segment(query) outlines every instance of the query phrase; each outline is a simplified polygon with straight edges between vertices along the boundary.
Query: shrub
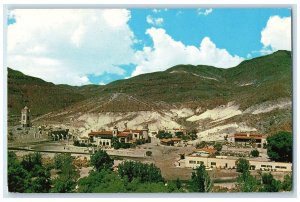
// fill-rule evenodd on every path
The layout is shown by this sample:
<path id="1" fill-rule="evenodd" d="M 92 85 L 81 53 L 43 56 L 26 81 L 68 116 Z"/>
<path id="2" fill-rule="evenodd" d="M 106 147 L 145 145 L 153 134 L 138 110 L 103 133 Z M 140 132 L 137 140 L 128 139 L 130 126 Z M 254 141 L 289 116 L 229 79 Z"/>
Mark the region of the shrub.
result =
<path id="1" fill-rule="evenodd" d="M 257 150 L 252 150 L 250 154 L 252 155 L 250 156 L 257 157 L 259 156 L 259 151 Z"/>

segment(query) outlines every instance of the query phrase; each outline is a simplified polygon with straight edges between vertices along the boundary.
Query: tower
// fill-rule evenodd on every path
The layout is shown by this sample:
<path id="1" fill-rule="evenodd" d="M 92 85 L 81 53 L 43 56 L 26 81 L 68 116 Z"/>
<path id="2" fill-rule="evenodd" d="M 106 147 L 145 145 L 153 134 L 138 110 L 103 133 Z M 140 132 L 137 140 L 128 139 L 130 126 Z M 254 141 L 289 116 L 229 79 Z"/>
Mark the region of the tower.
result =
<path id="1" fill-rule="evenodd" d="M 113 137 L 116 137 L 118 133 L 118 129 L 117 126 L 114 126 L 113 131 Z"/>
<path id="2" fill-rule="evenodd" d="M 143 138 L 148 142 L 150 142 L 150 139 L 148 134 L 149 130 L 148 128 L 148 124 L 145 124 L 143 127 L 142 131 L 143 135 Z"/>
<path id="3" fill-rule="evenodd" d="M 28 107 L 26 105 L 21 111 L 21 124 L 23 128 L 28 127 L 30 127 L 30 116 L 29 118 L 30 114 L 30 111 Z"/>

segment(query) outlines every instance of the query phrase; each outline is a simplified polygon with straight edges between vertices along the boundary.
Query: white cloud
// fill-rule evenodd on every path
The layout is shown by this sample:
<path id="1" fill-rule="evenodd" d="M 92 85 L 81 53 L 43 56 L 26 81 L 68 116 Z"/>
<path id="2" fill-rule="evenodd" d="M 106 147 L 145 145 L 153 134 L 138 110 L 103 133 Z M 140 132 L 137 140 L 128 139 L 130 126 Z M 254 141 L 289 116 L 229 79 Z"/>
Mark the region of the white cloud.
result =
<path id="1" fill-rule="evenodd" d="M 173 66 L 178 64 L 209 65 L 226 68 L 230 67 L 235 66 L 245 59 L 235 55 L 235 56 L 230 55 L 226 49 L 217 48 L 215 44 L 211 41 L 209 37 L 205 37 L 201 42 L 199 47 L 192 46 L 188 46 L 179 41 L 175 41 L 172 37 L 167 34 L 164 29 L 152 27 L 145 32 L 152 38 L 153 42 L 153 47 L 146 47 L 141 51 L 136 51 L 136 62 L 137 66 L 131 76 L 134 76 L 145 73 L 157 71 L 162 71 Z"/>
<path id="2" fill-rule="evenodd" d="M 159 13 L 163 11 L 168 11 L 168 9 L 167 8 L 161 9 L 155 9 L 157 8 L 151 10 L 153 11 L 151 12 L 155 13 Z"/>
<path id="3" fill-rule="evenodd" d="M 153 14 L 154 13 L 158 13 L 161 12 L 161 9 L 152 9 Z"/>
<path id="4" fill-rule="evenodd" d="M 213 9 L 212 8 L 206 9 L 199 8 L 198 10 L 197 8 L 197 13 L 198 15 L 202 15 L 206 16 L 210 14 L 211 12 L 212 14 Z"/>
<path id="5" fill-rule="evenodd" d="M 90 83 L 86 75 L 90 74 L 101 75 L 106 72 L 116 74 L 123 75 L 126 71 L 118 66 L 131 63 L 134 58 L 134 51 L 132 47 L 136 40 L 133 33 L 127 23 L 131 17 L 129 10 L 123 9 L 98 9 L 94 10 L 84 9 L 16 9 L 8 13 L 16 19 L 16 23 L 8 25 L 8 66 L 30 75 L 36 76 L 55 83 L 65 83 L 75 85 L 80 85 Z"/>
<path id="6" fill-rule="evenodd" d="M 262 30 L 261 35 L 261 43 L 262 43 L 264 47 L 262 48 L 261 53 L 264 54 L 276 51 L 277 50 L 291 50 L 291 17 L 287 17 L 271 16 L 268 20 L 266 27 Z"/>
<path id="7" fill-rule="evenodd" d="M 150 25 L 162 26 L 164 20 L 162 19 L 164 18 L 155 18 L 150 15 L 149 14 L 146 18 L 147 23 L 152 24 Z"/>

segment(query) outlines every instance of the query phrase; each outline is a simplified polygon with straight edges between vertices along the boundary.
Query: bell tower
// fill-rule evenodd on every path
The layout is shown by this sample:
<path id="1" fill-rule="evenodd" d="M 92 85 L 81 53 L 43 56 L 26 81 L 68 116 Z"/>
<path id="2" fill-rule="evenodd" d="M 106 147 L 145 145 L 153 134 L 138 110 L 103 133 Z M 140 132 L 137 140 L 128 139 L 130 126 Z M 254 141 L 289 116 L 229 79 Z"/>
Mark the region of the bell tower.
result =
<path id="1" fill-rule="evenodd" d="M 114 126 L 113 131 L 113 137 L 116 137 L 118 133 L 118 129 L 117 126 Z"/>
<path id="2" fill-rule="evenodd" d="M 23 128 L 28 127 L 30 127 L 30 111 L 28 107 L 26 105 L 21 111 L 21 124 Z"/>

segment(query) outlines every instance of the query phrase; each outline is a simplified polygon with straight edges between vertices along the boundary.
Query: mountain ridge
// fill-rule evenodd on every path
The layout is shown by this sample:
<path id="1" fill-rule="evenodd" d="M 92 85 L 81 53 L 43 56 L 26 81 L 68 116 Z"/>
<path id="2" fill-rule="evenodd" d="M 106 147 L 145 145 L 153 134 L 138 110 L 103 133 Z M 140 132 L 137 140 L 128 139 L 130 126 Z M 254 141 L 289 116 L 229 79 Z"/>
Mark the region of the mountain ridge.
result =
<path id="1" fill-rule="evenodd" d="M 215 125 L 215 120 L 208 121 L 204 120 L 193 122 L 187 121 L 190 117 L 197 116 L 210 110 L 217 113 L 225 113 L 220 106 L 228 106 L 228 103 L 235 103 L 235 107 L 231 109 L 234 116 L 229 115 L 226 119 L 218 121 L 225 124 L 231 120 L 246 119 L 252 127 L 262 130 L 266 128 L 270 129 L 269 123 L 274 122 L 274 117 L 282 121 L 277 128 L 291 128 L 291 109 L 288 104 L 283 104 L 284 108 L 276 107 L 279 99 L 285 99 L 285 103 L 292 98 L 292 76 L 291 53 L 287 51 L 278 51 L 269 55 L 244 61 L 235 67 L 225 69 L 201 65 L 176 65 L 164 71 L 139 75 L 128 79 L 115 81 L 103 86 L 92 85 L 76 87 L 65 85 L 55 85 L 48 82 L 39 85 L 40 80 L 28 79 L 26 84 L 10 75 L 14 71 L 9 69 L 8 82 L 9 94 L 8 99 L 9 117 L 15 116 L 17 120 L 21 109 L 26 103 L 37 117 L 52 112 L 51 115 L 43 117 L 40 121 L 66 122 L 75 117 L 82 120 L 81 115 L 93 114 L 94 120 L 98 119 L 94 114 L 102 114 L 106 119 L 110 116 L 115 116 L 108 125 L 124 123 L 122 116 L 127 117 L 126 121 L 138 118 L 149 117 L 143 121 L 157 124 L 156 119 L 161 119 L 163 124 L 172 123 L 174 127 L 199 127 L 206 123 L 211 126 Z M 245 112 L 249 108 L 256 106 L 257 110 L 269 102 L 280 110 L 276 115 L 272 110 L 266 114 L 253 115 Z M 35 102 L 40 96 L 45 98 L 42 103 Z M 47 99 L 57 100 L 52 105 L 46 102 Z M 237 113 L 237 109 L 243 113 Z M 264 123 L 260 127 L 259 122 Z M 48 93 L 56 91 L 54 94 Z"/>

